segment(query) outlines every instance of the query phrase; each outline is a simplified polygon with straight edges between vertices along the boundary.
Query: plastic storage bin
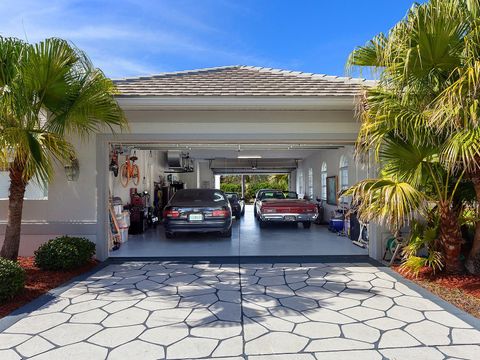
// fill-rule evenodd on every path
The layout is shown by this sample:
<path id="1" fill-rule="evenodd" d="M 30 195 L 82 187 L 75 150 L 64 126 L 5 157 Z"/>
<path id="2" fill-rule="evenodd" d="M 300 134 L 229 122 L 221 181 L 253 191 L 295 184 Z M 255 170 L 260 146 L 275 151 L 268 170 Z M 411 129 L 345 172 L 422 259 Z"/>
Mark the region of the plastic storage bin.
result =
<path id="1" fill-rule="evenodd" d="M 329 226 L 329 230 L 333 232 L 339 232 L 343 230 L 344 228 L 344 220 L 342 219 L 330 219 Z"/>
<path id="2" fill-rule="evenodd" d="M 124 243 L 128 241 L 128 228 L 120 228 L 119 231 L 120 231 L 121 243 Z"/>

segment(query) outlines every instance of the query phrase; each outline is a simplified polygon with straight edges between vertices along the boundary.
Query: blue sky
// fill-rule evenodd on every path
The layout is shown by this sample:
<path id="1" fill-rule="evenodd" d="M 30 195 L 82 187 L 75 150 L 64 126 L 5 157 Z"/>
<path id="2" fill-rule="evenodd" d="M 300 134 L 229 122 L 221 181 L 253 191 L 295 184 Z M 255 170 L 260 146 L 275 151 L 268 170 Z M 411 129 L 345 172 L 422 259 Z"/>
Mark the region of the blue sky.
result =
<path id="1" fill-rule="evenodd" d="M 68 39 L 85 51 L 96 65 L 113 78 L 142 75 L 171 71 L 238 64 L 270 67 L 334 75 L 345 75 L 344 66 L 347 56 L 355 46 L 363 44 L 379 32 L 385 32 L 401 19 L 412 4 L 410 0 L 163 0 L 0 0 L 0 35 L 20 37 L 34 43 L 46 37 L 56 36 Z"/>

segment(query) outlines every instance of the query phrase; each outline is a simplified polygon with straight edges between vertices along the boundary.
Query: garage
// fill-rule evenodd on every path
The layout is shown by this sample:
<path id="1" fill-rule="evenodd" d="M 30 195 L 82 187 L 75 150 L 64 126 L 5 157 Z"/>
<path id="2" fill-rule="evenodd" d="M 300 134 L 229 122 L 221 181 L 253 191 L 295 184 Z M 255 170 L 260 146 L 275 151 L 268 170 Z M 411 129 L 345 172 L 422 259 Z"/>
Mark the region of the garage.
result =
<path id="1" fill-rule="evenodd" d="M 367 82 L 361 80 L 243 66 L 233 66 L 162 74 L 150 77 L 117 80 L 118 99 L 130 123 L 129 132 L 98 135 L 96 140 L 97 178 L 98 239 L 105 239 L 100 245 L 104 257 L 264 256 L 287 255 L 368 255 L 377 257 L 376 234 L 369 229 L 369 246 L 357 246 L 351 240 L 358 240 L 359 225 L 366 240 L 367 227 L 345 221 L 345 214 L 349 212 L 348 199 L 339 196 L 341 190 L 370 175 L 369 165 L 357 165 L 353 158 L 353 146 L 359 127 L 354 117 L 355 98 Z M 298 224 L 278 223 L 262 227 L 254 215 L 253 199 L 246 199 L 245 215 L 232 222 L 232 237 L 223 237 L 215 233 L 185 233 L 167 239 L 162 221 L 163 208 L 178 189 L 220 189 L 226 177 L 256 177 L 284 175 L 288 180 L 286 189 L 317 206 L 322 218 L 307 229 Z M 122 166 L 132 166 L 133 158 L 138 169 L 126 185 L 122 177 Z M 340 229 L 328 231 L 331 218 L 343 220 Z M 113 237 L 117 231 L 113 217 L 118 219 L 121 236 Z M 111 171 L 112 159 L 120 170 L 117 176 Z"/>
<path id="2" fill-rule="evenodd" d="M 342 146 L 275 144 L 262 145 L 258 144 L 154 144 L 118 144 L 115 149 L 122 149 L 119 158 L 133 157 L 138 168 L 139 180 L 131 179 L 127 185 L 122 184 L 121 174 L 116 177 L 110 172 L 109 191 L 130 219 L 130 231 L 122 229 L 123 240 L 119 248 L 114 250 L 111 243 L 109 251 L 111 257 L 180 256 L 196 255 L 201 256 L 212 256 L 307 255 L 311 254 L 336 255 L 357 255 L 366 254 L 366 250 L 352 244 L 351 239 L 328 230 L 329 215 L 324 211 L 337 211 L 343 208 L 339 205 L 320 211 L 322 218 L 307 229 L 296 223 L 273 223 L 262 227 L 254 215 L 253 199 L 247 199 L 243 216 L 233 221 L 231 237 L 226 238 L 217 233 L 195 233 L 179 234 L 171 239 L 167 239 L 162 222 L 162 212 L 168 201 L 178 189 L 211 188 L 220 188 L 219 180 L 224 176 L 241 176 L 285 174 L 288 179 L 288 190 L 296 193 L 299 198 L 307 197 L 316 201 L 322 194 L 315 194 L 313 182 L 315 175 L 321 177 L 320 171 L 313 175 L 313 167 L 308 168 L 306 183 L 302 184 L 303 163 L 310 158 L 319 157 L 322 151 L 351 151 L 351 148 Z M 158 217 L 158 223 L 151 219 Z"/>

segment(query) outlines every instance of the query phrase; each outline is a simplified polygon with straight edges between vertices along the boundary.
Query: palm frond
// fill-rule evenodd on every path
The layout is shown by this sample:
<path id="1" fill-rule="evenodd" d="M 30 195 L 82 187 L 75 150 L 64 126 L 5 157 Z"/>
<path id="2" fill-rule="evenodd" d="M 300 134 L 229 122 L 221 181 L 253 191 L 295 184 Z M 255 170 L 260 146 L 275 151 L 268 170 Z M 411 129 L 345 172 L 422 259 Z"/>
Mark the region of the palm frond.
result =
<path id="1" fill-rule="evenodd" d="M 432 175 L 432 168 L 435 175 L 442 179 L 443 172 L 438 167 L 438 152 L 437 147 L 425 145 L 417 145 L 411 142 L 404 141 L 395 136 L 389 136 L 384 138 L 384 143 L 380 151 L 380 159 L 383 173 L 389 177 L 394 177 L 406 182 L 419 189 L 424 185 L 430 182 Z"/>
<path id="2" fill-rule="evenodd" d="M 378 179 L 368 179 L 360 182 L 345 191 L 345 196 L 352 196 L 352 202 L 359 214 L 359 218 L 363 221 L 375 221 L 389 228 L 395 233 L 411 220 L 419 213 L 423 213 L 425 206 L 425 198 L 424 194 L 416 189 L 408 183 L 388 178 L 382 178 Z"/>
<path id="3" fill-rule="evenodd" d="M 447 168 L 457 172 L 463 170 L 471 173 L 478 172 L 480 165 L 480 128 L 476 128 L 472 129 L 467 129 L 463 130 L 461 129 L 456 133 L 452 134 L 440 149 L 440 159 L 442 164 Z"/>
<path id="4" fill-rule="evenodd" d="M 22 170 L 25 183 L 34 178 L 43 183 L 51 181 L 53 174 L 53 164 L 57 161 L 64 162 L 69 161 L 75 154 L 74 147 L 66 140 L 70 135 L 84 137 L 97 131 L 123 129 L 127 127 L 126 118 L 113 96 L 115 92 L 113 83 L 99 70 L 95 69 L 85 54 L 64 40 L 53 38 L 31 45 L 18 40 L 0 37 L 0 164 L 4 169 L 8 164 L 8 158 L 13 156 L 15 167 Z"/>

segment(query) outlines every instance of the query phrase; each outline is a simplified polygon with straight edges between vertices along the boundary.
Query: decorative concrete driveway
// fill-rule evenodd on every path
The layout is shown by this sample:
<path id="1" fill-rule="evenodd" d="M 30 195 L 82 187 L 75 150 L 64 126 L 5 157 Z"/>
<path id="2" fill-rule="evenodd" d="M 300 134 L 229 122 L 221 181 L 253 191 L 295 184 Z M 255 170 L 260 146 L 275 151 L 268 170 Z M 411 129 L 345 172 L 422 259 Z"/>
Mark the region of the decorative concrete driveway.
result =
<path id="1" fill-rule="evenodd" d="M 5 360 L 25 358 L 42 359 L 195 359 L 200 358 L 261 360 L 368 359 L 480 359 L 480 334 L 477 321 L 454 310 L 435 298 L 428 299 L 426 293 L 414 291 L 386 270 L 365 264 L 306 263 L 302 264 L 232 264 L 157 262 L 129 262 L 110 265 L 75 285 L 41 308 L 32 312 L 0 333 L 0 359 Z"/>

